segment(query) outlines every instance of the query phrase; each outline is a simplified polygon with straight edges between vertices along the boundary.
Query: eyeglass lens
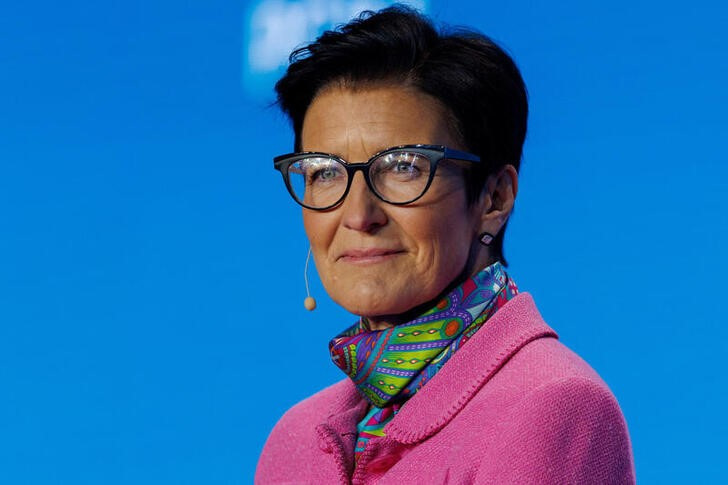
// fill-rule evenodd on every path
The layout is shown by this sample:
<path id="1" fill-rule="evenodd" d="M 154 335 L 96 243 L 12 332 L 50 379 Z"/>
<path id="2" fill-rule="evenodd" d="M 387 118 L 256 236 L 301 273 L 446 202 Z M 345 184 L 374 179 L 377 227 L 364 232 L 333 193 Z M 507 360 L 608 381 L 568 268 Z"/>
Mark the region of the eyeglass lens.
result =
<path id="1" fill-rule="evenodd" d="M 369 178 L 373 188 L 380 197 L 388 202 L 399 203 L 409 202 L 421 196 L 426 188 L 430 177 L 431 164 L 429 159 L 421 153 L 403 150 L 385 153 L 374 159 L 369 167 Z M 287 173 L 291 188 L 298 200 L 309 207 L 318 208 L 328 207 L 338 202 L 345 193 L 348 182 L 348 174 L 345 166 L 339 161 L 329 157 L 316 156 L 298 160 L 290 165 Z"/>

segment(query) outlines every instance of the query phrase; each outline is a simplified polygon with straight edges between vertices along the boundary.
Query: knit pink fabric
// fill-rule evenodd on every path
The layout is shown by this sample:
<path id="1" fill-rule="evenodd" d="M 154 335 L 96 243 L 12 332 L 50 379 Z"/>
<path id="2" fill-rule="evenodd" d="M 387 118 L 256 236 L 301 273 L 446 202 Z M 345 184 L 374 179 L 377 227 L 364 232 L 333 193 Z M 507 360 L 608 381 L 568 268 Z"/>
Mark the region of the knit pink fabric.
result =
<path id="1" fill-rule="evenodd" d="M 522 483 L 545 484 L 634 483 L 635 479 L 631 447 L 626 424 L 618 404 L 608 387 L 590 366 L 557 340 L 557 335 L 544 323 L 529 293 L 521 293 L 499 310 L 399 412 L 385 428 L 386 437 L 371 441 L 355 468 L 353 456 L 357 422 L 364 416 L 368 405 L 348 378 L 295 405 L 285 414 L 274 428 L 265 445 L 259 461 L 255 480 L 256 484 L 442 484 L 499 484 Z"/>

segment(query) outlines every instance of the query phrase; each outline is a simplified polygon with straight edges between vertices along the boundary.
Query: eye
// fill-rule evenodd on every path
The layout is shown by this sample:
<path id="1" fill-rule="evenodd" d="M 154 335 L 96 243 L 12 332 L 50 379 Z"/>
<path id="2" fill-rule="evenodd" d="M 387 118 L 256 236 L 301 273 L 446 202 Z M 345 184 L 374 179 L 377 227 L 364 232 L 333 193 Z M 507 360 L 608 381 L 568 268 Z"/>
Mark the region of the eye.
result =
<path id="1" fill-rule="evenodd" d="M 391 169 L 393 172 L 402 173 L 409 173 L 418 172 L 419 168 L 414 164 L 410 161 L 406 160 L 398 160 L 394 162 L 394 163 Z"/>
<path id="2" fill-rule="evenodd" d="M 418 178 L 424 173 L 429 172 L 429 161 L 424 157 L 418 153 L 406 152 L 398 152 L 385 155 L 377 167 L 377 171 L 382 175 L 394 177 L 403 180 L 409 180 Z"/>
<path id="3" fill-rule="evenodd" d="M 304 159 L 298 162 L 298 167 L 300 171 L 304 176 L 307 184 L 331 183 L 346 177 L 346 173 L 339 163 L 333 160 L 325 158 L 312 158 L 310 159 Z"/>
<path id="4" fill-rule="evenodd" d="M 314 180 L 328 181 L 334 179 L 337 175 L 337 171 L 331 166 L 327 166 L 319 169 L 315 171 L 311 174 L 311 179 Z"/>

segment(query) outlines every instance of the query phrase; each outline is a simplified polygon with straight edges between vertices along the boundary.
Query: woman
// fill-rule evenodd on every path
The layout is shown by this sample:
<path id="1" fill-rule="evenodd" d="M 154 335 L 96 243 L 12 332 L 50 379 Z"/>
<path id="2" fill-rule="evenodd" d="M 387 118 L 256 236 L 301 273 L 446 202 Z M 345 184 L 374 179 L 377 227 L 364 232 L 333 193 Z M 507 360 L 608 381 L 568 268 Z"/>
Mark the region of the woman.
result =
<path id="1" fill-rule="evenodd" d="M 291 195 L 303 208 L 304 224 L 322 283 L 333 300 L 361 318 L 330 341 L 331 357 L 348 377 L 290 409 L 273 429 L 259 460 L 256 483 L 633 483 L 634 475 L 629 437 L 621 411 L 609 388 L 587 364 L 558 341 L 556 333 L 545 324 L 528 293 L 521 293 L 505 268 L 503 237 L 518 189 L 518 171 L 528 115 L 525 87 L 514 61 L 488 38 L 473 32 L 438 33 L 425 17 L 399 6 L 363 16 L 295 52 L 286 75 L 276 85 L 280 106 L 293 122 L 296 152 L 274 159 Z"/>

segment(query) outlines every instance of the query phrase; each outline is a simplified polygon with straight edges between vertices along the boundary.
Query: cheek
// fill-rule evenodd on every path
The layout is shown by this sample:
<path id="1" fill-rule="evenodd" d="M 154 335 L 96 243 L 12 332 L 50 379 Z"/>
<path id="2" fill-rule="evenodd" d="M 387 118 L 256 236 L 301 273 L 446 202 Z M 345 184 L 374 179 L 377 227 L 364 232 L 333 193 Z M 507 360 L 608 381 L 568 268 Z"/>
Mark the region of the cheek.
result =
<path id="1" fill-rule="evenodd" d="M 435 278 L 440 279 L 445 276 L 457 275 L 463 268 L 470 252 L 472 240 L 471 234 L 473 230 L 466 217 L 457 212 L 441 215 L 443 216 L 426 220 L 412 221 L 410 225 L 413 230 L 411 234 L 418 247 L 418 260 L 425 272 L 433 274 Z"/>
<path id="2" fill-rule="evenodd" d="M 332 213 L 321 213 L 310 211 L 304 209 L 303 214 L 303 219 L 304 229 L 309 240 L 314 257 L 318 267 L 326 263 L 326 256 L 337 228 L 337 223 Z"/>
<path id="3" fill-rule="evenodd" d="M 321 215 L 304 209 L 302 216 L 303 220 L 304 229 L 309 240 L 312 246 L 317 246 L 322 237 L 325 232 L 326 225 L 325 220 L 321 218 Z"/>

